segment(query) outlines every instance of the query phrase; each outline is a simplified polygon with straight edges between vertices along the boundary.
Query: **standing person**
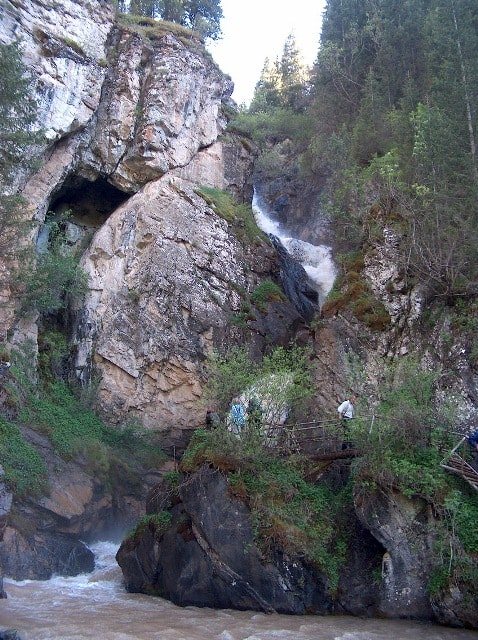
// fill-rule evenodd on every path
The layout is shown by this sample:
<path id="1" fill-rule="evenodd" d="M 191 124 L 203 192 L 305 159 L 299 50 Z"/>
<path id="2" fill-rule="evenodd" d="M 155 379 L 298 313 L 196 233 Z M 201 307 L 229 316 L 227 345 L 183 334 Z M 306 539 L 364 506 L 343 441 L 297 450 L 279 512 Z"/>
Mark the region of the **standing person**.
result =
<path id="1" fill-rule="evenodd" d="M 467 435 L 467 439 L 468 443 L 472 450 L 474 457 L 478 457 L 478 428 L 475 428 Z"/>
<path id="2" fill-rule="evenodd" d="M 239 396 L 233 399 L 229 415 L 230 431 L 235 434 L 239 435 L 244 427 L 246 422 L 246 412 L 244 406 L 241 402 Z"/>
<path id="3" fill-rule="evenodd" d="M 355 395 L 351 395 L 350 398 L 341 403 L 337 409 L 340 416 L 343 430 L 343 435 L 342 450 L 349 448 L 351 448 L 352 444 L 349 440 L 349 435 L 348 422 L 354 418 L 355 412 L 355 404 L 357 399 Z"/>
<path id="4" fill-rule="evenodd" d="M 219 416 L 217 412 L 210 408 L 208 408 L 206 414 L 206 421 L 205 419 L 207 429 L 212 429 L 216 428 L 220 425 L 221 421 Z"/>
<path id="5" fill-rule="evenodd" d="M 262 425 L 262 408 L 260 403 L 258 399 L 254 396 L 249 399 L 247 410 L 247 423 L 248 427 L 254 429 L 259 430 Z"/>

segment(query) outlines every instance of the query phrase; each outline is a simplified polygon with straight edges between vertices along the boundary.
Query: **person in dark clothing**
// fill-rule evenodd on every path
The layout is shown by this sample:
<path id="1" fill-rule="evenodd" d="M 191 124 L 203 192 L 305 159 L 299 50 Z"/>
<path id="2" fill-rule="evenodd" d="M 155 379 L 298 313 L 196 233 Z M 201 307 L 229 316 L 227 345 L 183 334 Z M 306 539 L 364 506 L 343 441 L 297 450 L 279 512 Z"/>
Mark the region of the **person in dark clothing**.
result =
<path id="1" fill-rule="evenodd" d="M 468 434 L 467 439 L 468 443 L 473 451 L 473 454 L 476 458 L 478 455 L 478 428 L 476 428 Z"/>
<path id="2" fill-rule="evenodd" d="M 256 397 L 251 397 L 248 403 L 247 410 L 247 427 L 254 429 L 260 429 L 262 425 L 262 408 L 259 401 Z"/>
<path id="3" fill-rule="evenodd" d="M 206 413 L 206 421 L 205 419 L 207 429 L 212 429 L 216 428 L 220 425 L 221 421 L 219 416 L 216 412 L 209 408 L 208 409 Z"/>

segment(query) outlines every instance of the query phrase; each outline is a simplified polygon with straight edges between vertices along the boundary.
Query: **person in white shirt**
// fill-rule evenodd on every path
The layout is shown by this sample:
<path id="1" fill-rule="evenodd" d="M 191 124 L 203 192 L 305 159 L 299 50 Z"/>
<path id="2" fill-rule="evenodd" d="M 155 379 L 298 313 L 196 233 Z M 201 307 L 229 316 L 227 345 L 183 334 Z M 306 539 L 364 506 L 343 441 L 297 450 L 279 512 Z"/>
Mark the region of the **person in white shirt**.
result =
<path id="1" fill-rule="evenodd" d="M 353 419 L 355 410 L 354 404 L 356 401 L 356 396 L 352 396 L 340 404 L 337 410 L 341 418 L 346 420 Z"/>
<path id="2" fill-rule="evenodd" d="M 337 409 L 341 419 L 341 423 L 343 428 L 343 437 L 342 450 L 349 448 L 351 448 L 352 444 L 348 439 L 348 427 L 347 422 L 354 418 L 355 410 L 356 396 L 352 395 L 350 398 L 341 403 Z"/>

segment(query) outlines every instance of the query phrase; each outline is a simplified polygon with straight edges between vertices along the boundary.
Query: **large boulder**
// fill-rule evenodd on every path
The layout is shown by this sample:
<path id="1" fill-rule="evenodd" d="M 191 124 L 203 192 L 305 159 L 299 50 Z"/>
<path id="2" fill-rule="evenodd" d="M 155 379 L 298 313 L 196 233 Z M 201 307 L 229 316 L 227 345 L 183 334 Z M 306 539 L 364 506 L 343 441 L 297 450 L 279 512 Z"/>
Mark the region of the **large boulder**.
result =
<path id="1" fill-rule="evenodd" d="M 429 620 L 433 617 L 428 587 L 432 563 L 434 539 L 433 533 L 434 528 L 431 524 L 432 516 L 429 504 L 419 498 L 409 499 L 399 492 L 387 491 L 378 491 L 367 495 L 361 494 L 356 497 L 356 512 L 364 527 L 366 527 L 385 549 L 382 566 L 382 591 L 380 609 L 382 615 L 393 617 L 406 617 Z"/>
<path id="2" fill-rule="evenodd" d="M 78 310 L 75 337 L 77 348 L 76 373 L 81 380 L 88 381 L 93 365 L 101 375 L 99 394 L 101 406 L 111 418 L 122 419 L 129 415 L 138 416 L 146 427 L 161 430 L 191 429 L 204 423 L 204 408 L 202 401 L 205 359 L 213 348 L 223 348 L 235 343 L 232 316 L 240 312 L 245 292 L 250 291 L 274 268 L 273 250 L 262 242 L 245 246 L 238 241 L 227 223 L 197 194 L 194 183 L 168 175 L 148 184 L 112 214 L 93 239 L 82 260 L 82 266 L 89 276 L 89 290 L 83 306 Z M 272 331 L 272 338 L 287 344 L 298 317 L 287 303 L 275 306 L 277 321 L 255 323 L 256 333 Z"/>
<path id="3" fill-rule="evenodd" d="M 271 557 L 265 558 L 256 545 L 250 511 L 242 501 L 230 494 L 225 475 L 204 466 L 184 483 L 179 492 L 179 502 L 171 508 L 172 521 L 166 530 L 154 524 L 154 520 L 123 542 L 117 555 L 128 591 L 154 594 L 170 599 L 176 604 L 254 610 L 298 614 L 309 612 L 322 614 L 331 610 L 332 602 L 327 592 L 327 579 L 302 558 L 292 556 L 278 549 Z"/>

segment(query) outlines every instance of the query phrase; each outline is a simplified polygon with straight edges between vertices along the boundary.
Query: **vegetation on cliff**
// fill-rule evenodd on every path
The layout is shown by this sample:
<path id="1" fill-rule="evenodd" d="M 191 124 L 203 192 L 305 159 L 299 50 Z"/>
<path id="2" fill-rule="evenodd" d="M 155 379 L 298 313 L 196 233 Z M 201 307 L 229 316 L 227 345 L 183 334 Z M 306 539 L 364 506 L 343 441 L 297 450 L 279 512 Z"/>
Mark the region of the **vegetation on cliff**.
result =
<path id="1" fill-rule="evenodd" d="M 31 226 L 25 218 L 22 208 L 26 203 L 15 191 L 12 184 L 14 170 L 21 161 L 26 170 L 31 163 L 28 159 L 27 149 L 39 140 L 39 133 L 32 131 L 36 116 L 36 104 L 31 95 L 30 88 L 31 80 L 25 73 L 19 43 L 15 42 L 9 44 L 0 44 L 0 116 L 2 131 L 0 138 L 0 260 L 13 256 L 18 249 L 18 236 L 26 233 Z"/>
<path id="2" fill-rule="evenodd" d="M 398 5 L 387 0 L 360 3 L 329 0 L 324 17 L 320 51 L 308 82 L 301 78 L 293 48 L 285 48 L 283 58 L 272 65 L 266 64 L 249 111 L 240 114 L 232 126 L 253 135 L 264 151 L 262 163 L 277 174 L 290 166 L 292 156 L 302 179 L 324 185 L 323 198 L 333 216 L 339 249 L 350 252 L 373 244 L 386 226 L 392 228 L 400 238 L 401 268 L 410 285 L 419 279 L 429 296 L 452 306 L 459 299 L 469 299 L 477 294 L 478 271 L 475 258 L 477 239 L 477 195 L 478 181 L 476 149 L 478 66 L 477 5 L 469 0 L 442 0 L 433 4 L 415 0 Z M 281 142 L 287 139 L 294 145 L 292 154 L 277 154 Z M 369 212 L 375 207 L 376 214 L 372 226 Z M 302 123 L 299 132 L 294 132 L 294 123 Z"/>
<path id="3" fill-rule="evenodd" d="M 151 28 L 159 17 L 164 22 L 177 24 L 190 30 L 204 38 L 217 39 L 221 36 L 220 23 L 222 16 L 222 11 L 219 0 L 132 0 L 128 2 L 117 0 L 117 5 L 120 12 L 151 18 Z"/>

